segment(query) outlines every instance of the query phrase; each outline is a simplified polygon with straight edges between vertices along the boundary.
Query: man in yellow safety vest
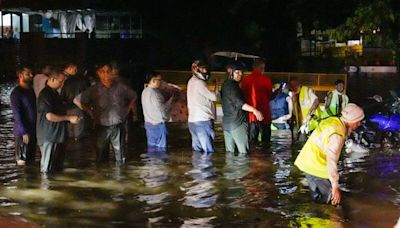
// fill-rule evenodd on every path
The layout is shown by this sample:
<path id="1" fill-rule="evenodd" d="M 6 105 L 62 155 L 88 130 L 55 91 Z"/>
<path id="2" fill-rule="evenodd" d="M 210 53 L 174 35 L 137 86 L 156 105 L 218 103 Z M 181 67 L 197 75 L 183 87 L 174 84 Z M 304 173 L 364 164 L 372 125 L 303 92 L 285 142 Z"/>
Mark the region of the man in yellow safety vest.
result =
<path id="1" fill-rule="evenodd" d="M 326 118 L 330 116 L 338 116 L 346 105 L 349 103 L 349 99 L 347 95 L 345 94 L 344 93 L 344 81 L 340 79 L 339 79 L 335 82 L 336 88 L 332 91 L 328 93 L 325 105 L 325 109 L 322 115 L 322 118 Z"/>
<path id="2" fill-rule="evenodd" d="M 337 163 L 345 141 L 350 132 L 360 126 L 361 122 L 364 117 L 364 112 L 360 107 L 353 103 L 349 103 L 341 112 L 341 117 L 337 117 L 333 116 L 321 121 L 317 127 L 310 136 L 296 159 L 295 164 L 300 170 L 304 172 L 309 185 L 311 195 L 314 201 L 321 203 L 331 203 L 334 205 L 339 204 L 341 199 L 341 195 L 339 187 L 339 175 L 337 169 Z"/>
<path id="3" fill-rule="evenodd" d="M 319 117 L 319 108 L 318 110 L 319 101 L 313 90 L 307 86 L 301 85 L 299 79 L 294 77 L 290 79 L 289 83 L 292 93 L 294 115 L 296 119 L 296 126 L 298 130 L 304 124 L 308 124 L 307 131 L 313 131 L 318 124 L 317 120 Z M 313 114 L 317 119 L 312 118 Z"/>

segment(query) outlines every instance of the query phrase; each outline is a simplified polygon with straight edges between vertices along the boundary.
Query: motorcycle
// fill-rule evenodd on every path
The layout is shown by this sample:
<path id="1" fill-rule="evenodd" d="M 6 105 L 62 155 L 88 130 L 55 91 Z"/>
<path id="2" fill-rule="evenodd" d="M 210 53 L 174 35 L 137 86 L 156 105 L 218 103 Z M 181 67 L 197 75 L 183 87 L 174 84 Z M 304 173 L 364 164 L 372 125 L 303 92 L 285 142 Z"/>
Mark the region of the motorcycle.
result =
<path id="1" fill-rule="evenodd" d="M 366 119 L 358 129 L 352 133 L 350 140 L 358 144 L 368 148 L 392 148 L 400 145 L 400 99 L 394 91 L 390 91 L 392 98 L 388 101 L 384 102 L 381 96 L 377 95 L 369 98 L 375 102 L 372 102 L 363 109 L 366 115 Z"/>

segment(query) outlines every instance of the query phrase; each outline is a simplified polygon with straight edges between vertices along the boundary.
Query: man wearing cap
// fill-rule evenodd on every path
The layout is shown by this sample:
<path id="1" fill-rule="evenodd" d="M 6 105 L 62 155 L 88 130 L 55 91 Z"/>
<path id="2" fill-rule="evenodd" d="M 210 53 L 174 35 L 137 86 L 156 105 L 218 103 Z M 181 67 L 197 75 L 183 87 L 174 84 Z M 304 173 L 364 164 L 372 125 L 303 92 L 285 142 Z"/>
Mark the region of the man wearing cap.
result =
<path id="1" fill-rule="evenodd" d="M 223 112 L 224 113 L 223 120 L 223 129 L 224 133 L 225 147 L 227 152 L 235 152 L 237 148 L 240 154 L 244 154 L 248 152 L 249 148 L 247 115 L 246 111 L 253 113 L 258 121 L 262 121 L 264 117 L 260 111 L 246 103 L 244 97 L 243 93 L 239 86 L 240 81 L 242 80 L 243 74 L 242 69 L 238 66 L 232 66 L 232 73 L 231 77 L 224 82 L 222 86 L 221 93 L 221 100 Z"/>
<path id="2" fill-rule="evenodd" d="M 195 151 L 210 153 L 214 152 L 213 142 L 215 137 L 213 122 L 215 118 L 215 106 L 214 102 L 217 101 L 219 95 L 218 88 L 218 81 L 215 81 L 214 91 L 210 91 L 207 84 L 208 74 L 206 65 L 203 61 L 195 60 L 192 65 L 192 71 L 193 75 L 189 81 L 188 80 L 187 90 L 188 118 L 188 124 L 192 139 L 192 149 Z"/>
<path id="3" fill-rule="evenodd" d="M 323 120 L 319 124 L 308 139 L 295 161 L 295 165 L 302 171 L 304 172 L 309 185 L 311 195 L 314 201 L 321 203 L 325 203 L 335 205 L 340 204 L 341 196 L 339 185 L 339 176 L 337 168 L 337 163 L 345 141 L 347 136 L 360 125 L 364 117 L 364 112 L 360 107 L 350 102 L 341 112 L 341 117 L 337 117 L 333 116 Z"/>

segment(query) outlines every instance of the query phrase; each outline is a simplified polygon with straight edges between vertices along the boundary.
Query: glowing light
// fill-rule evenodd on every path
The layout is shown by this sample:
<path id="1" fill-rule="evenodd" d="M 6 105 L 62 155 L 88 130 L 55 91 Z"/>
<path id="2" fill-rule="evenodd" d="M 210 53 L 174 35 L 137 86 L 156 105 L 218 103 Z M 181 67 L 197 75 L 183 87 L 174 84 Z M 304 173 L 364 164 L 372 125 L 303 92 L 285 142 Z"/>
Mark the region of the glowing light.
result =
<path id="1" fill-rule="evenodd" d="M 400 115 L 384 116 L 386 115 L 380 114 L 376 114 L 378 115 L 373 115 L 370 119 L 371 122 L 376 123 L 378 124 L 379 128 L 379 129 L 389 131 L 395 131 L 400 130 Z"/>

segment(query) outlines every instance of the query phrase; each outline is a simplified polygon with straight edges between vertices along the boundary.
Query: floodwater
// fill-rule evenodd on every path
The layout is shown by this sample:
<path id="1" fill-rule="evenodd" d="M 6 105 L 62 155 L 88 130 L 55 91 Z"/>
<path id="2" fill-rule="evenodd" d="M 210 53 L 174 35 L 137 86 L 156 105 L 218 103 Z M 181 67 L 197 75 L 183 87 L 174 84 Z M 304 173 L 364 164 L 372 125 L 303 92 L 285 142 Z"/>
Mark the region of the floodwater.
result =
<path id="1" fill-rule="evenodd" d="M 185 124 L 170 124 L 170 149 L 168 153 L 146 152 L 143 125 L 138 123 L 131 125 L 126 166 L 118 167 L 112 162 L 99 166 L 95 163 L 94 139 L 90 137 L 78 143 L 69 141 L 66 146 L 65 170 L 59 174 L 44 176 L 39 173 L 39 152 L 35 165 L 23 168 L 16 167 L 14 155 L 14 142 L 12 134 L 12 114 L 9 108 L 9 93 L 15 84 L 2 82 L 1 87 L 0 130 L 0 227 L 7 227 L 217 227 L 392 227 L 400 215 L 400 152 L 396 149 L 383 151 L 377 150 L 364 154 L 352 153 L 344 153 L 340 162 L 341 187 L 344 201 L 341 207 L 313 204 L 310 199 L 303 175 L 292 163 L 302 145 L 298 144 L 292 145 L 289 132 L 275 131 L 272 137 L 272 147 L 268 150 L 252 150 L 247 157 L 225 153 L 221 126 L 217 124 L 216 152 L 210 156 L 192 152 L 190 148 L 190 135 Z"/>

